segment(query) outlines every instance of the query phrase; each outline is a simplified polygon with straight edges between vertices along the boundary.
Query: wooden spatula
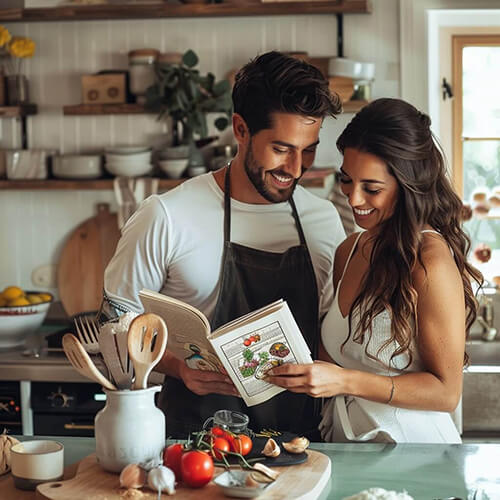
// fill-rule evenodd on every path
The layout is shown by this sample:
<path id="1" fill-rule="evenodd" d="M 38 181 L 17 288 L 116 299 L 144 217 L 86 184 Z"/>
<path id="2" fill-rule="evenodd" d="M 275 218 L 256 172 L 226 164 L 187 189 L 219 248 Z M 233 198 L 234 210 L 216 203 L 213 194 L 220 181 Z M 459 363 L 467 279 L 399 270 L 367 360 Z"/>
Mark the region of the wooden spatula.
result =
<path id="1" fill-rule="evenodd" d="M 62 345 L 68 359 L 76 370 L 85 377 L 98 383 L 107 389 L 112 390 L 116 390 L 116 387 L 106 378 L 100 373 L 78 339 L 72 333 L 66 333 L 62 339 Z"/>
<path id="2" fill-rule="evenodd" d="M 130 358 L 133 364 L 135 373 L 135 378 L 133 389 L 145 389 L 147 386 L 147 378 L 154 367 L 161 359 L 166 348 L 168 335 L 166 323 L 158 315 L 151 313 L 147 313 L 136 317 L 130 324 L 128 335 L 128 347 Z"/>

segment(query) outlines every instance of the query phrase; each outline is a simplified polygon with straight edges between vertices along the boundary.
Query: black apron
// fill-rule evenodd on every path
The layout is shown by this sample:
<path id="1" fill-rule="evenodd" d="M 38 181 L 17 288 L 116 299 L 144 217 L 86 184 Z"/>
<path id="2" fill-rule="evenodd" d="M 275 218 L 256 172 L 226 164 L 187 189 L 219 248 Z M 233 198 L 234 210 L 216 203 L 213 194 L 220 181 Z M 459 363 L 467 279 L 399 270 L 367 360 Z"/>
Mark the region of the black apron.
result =
<path id="1" fill-rule="evenodd" d="M 230 166 L 225 174 L 224 207 L 224 247 L 220 278 L 220 289 L 211 325 L 213 330 L 232 320 L 281 298 L 286 300 L 304 337 L 311 352 L 313 359 L 317 359 L 319 340 L 319 301 L 315 273 L 293 198 L 289 199 L 301 243 L 282 253 L 268 252 L 247 247 L 231 242 Z M 186 388 L 182 380 L 167 376 L 160 397 L 160 406 L 166 414 L 167 435 L 176 438 L 186 438 L 188 433 L 200 429 L 204 421 L 220 409 L 234 410 L 247 414 L 250 419 L 249 427 L 256 432 L 264 428 L 288 431 L 317 438 L 317 426 L 319 422 L 319 400 L 307 396 L 286 391 L 261 404 L 248 408 L 241 398 L 216 394 L 198 396 Z"/>

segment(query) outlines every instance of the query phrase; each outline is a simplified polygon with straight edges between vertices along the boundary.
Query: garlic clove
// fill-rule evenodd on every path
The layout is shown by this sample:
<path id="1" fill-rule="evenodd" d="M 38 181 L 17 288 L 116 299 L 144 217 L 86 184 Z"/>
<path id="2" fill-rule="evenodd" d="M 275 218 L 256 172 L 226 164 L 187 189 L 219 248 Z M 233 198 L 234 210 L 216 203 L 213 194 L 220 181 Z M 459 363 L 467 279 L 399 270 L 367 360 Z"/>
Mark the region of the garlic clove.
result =
<path id="1" fill-rule="evenodd" d="M 281 473 L 268 467 L 261 463 L 258 462 L 253 465 L 253 469 L 251 473 L 251 477 L 256 481 L 262 483 L 267 483 L 274 482 Z"/>
<path id="2" fill-rule="evenodd" d="M 119 480 L 120 482 L 120 487 L 127 488 L 131 488 L 138 489 L 145 485 L 146 481 L 146 471 L 137 464 L 129 464 L 121 471 Z"/>
<path id="3" fill-rule="evenodd" d="M 279 446 L 275 440 L 271 438 L 269 438 L 266 443 L 262 451 L 262 454 L 268 457 L 270 457 L 274 458 L 280 455 L 281 450 Z"/>
<path id="4" fill-rule="evenodd" d="M 147 481 L 148 485 L 151 489 L 160 492 L 165 491 L 169 495 L 175 494 L 175 476 L 173 471 L 169 468 L 165 466 L 161 465 L 150 470 L 147 476 Z"/>
<path id="5" fill-rule="evenodd" d="M 290 441 L 282 443 L 283 448 L 288 452 L 294 454 L 299 454 L 304 452 L 309 446 L 310 442 L 307 438 L 303 437 L 296 437 Z"/>

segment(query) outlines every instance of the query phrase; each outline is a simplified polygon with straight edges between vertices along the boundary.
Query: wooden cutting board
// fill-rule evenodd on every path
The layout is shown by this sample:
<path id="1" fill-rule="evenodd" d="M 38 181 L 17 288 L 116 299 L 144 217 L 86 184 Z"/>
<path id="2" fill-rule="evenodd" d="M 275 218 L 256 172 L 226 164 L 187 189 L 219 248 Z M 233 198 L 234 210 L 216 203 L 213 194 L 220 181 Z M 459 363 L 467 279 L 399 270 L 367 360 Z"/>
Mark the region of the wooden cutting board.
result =
<path id="1" fill-rule="evenodd" d="M 127 490 L 119 487 L 119 478 L 117 474 L 107 473 L 97 464 L 95 454 L 83 459 L 79 464 L 75 477 L 69 480 L 39 485 L 37 489 L 37 498 L 52 500 L 122 500 L 128 498 L 139 498 L 143 500 L 157 500 L 158 494 L 146 488 L 140 490 L 143 495 L 135 497 L 127 495 Z M 298 465 L 285 467 L 276 467 L 281 473 L 277 480 L 260 496 L 259 500 L 313 499 L 318 497 L 330 478 L 331 472 L 331 462 L 327 456 L 314 450 L 308 450 L 308 460 L 304 463 Z M 177 486 L 174 498 L 162 493 L 162 499 L 173 498 L 180 500 L 212 500 L 225 498 L 219 488 L 214 483 L 210 483 L 201 489 L 192 489 L 182 486 Z M 223 472 L 223 469 L 217 468 L 216 474 Z"/>
<path id="2" fill-rule="evenodd" d="M 98 310 L 101 304 L 103 285 L 103 276 L 105 268 L 114 253 L 120 234 L 118 227 L 116 214 L 110 213 L 108 204 L 103 203 L 97 205 L 97 215 L 86 220 L 75 229 L 64 245 L 57 268 L 57 277 L 59 296 L 67 315 L 71 317 L 79 313 Z"/>

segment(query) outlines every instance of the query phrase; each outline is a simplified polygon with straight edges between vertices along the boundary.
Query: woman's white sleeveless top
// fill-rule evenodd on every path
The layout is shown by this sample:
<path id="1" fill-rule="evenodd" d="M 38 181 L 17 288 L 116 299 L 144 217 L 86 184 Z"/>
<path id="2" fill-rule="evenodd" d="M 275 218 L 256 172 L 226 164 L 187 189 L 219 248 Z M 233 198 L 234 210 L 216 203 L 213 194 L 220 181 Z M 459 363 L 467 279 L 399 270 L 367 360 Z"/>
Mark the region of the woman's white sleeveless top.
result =
<path id="1" fill-rule="evenodd" d="M 352 441 L 446 443 L 460 443 L 461 439 L 449 413 L 415 410 L 409 410 L 350 396 L 338 396 L 329 401 L 323 410 L 323 419 L 320 425 L 324 441 L 339 442 Z M 407 353 L 397 356 L 391 360 L 391 355 L 399 345 L 394 342 L 379 351 L 391 335 L 391 318 L 389 312 L 385 310 L 373 319 L 371 337 L 368 331 L 364 336 L 362 343 L 352 340 L 359 320 L 359 308 L 354 312 L 352 318 L 352 335 L 341 349 L 349 334 L 348 314 L 343 317 L 339 304 L 339 292 L 347 267 L 359 241 L 360 233 L 354 243 L 337 286 L 332 304 L 322 323 L 321 338 L 326 351 L 333 360 L 343 368 L 370 372 L 375 374 L 397 376 L 405 373 L 424 371 L 414 338 L 411 344 L 413 359 L 408 366 L 409 357 Z M 368 356 L 367 352 L 376 358 L 380 359 L 382 363 Z M 422 232 L 436 232 L 430 230 L 426 230 Z"/>

